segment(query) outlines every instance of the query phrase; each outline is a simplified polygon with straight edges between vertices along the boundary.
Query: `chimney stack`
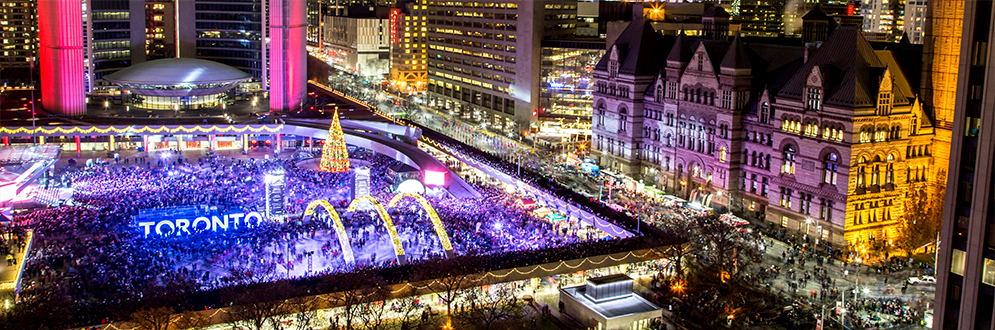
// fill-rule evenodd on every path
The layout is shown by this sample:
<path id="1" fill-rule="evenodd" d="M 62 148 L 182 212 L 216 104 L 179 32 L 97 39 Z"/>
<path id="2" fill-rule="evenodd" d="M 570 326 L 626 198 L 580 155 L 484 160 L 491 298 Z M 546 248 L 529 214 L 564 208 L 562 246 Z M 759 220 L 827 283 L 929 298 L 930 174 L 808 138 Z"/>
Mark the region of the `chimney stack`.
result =
<path id="1" fill-rule="evenodd" d="M 821 46 L 822 42 L 818 41 L 819 42 L 806 43 L 804 46 L 804 62 L 802 63 L 807 63 L 809 59 L 810 55 L 811 55 Z"/>

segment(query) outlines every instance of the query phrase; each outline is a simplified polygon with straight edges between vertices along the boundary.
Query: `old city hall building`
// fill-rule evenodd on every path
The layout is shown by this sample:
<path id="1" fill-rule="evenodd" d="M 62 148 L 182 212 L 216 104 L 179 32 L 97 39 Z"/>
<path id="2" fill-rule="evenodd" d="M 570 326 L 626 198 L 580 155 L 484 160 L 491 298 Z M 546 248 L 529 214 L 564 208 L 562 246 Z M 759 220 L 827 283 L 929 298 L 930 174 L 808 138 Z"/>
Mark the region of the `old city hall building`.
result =
<path id="1" fill-rule="evenodd" d="M 877 51 L 855 27 L 835 26 L 805 46 L 775 39 L 746 42 L 738 35 L 730 40 L 690 39 L 683 34 L 668 37 L 655 32 L 649 22 L 638 18 L 628 26 L 596 66 L 592 124 L 592 155 L 602 167 L 702 205 L 729 209 L 737 214 L 801 232 L 834 246 L 869 250 L 893 243 L 909 184 L 930 180 L 931 154 L 934 133 L 931 121 L 925 116 L 908 75 L 915 67 L 899 56 L 900 43 Z"/>

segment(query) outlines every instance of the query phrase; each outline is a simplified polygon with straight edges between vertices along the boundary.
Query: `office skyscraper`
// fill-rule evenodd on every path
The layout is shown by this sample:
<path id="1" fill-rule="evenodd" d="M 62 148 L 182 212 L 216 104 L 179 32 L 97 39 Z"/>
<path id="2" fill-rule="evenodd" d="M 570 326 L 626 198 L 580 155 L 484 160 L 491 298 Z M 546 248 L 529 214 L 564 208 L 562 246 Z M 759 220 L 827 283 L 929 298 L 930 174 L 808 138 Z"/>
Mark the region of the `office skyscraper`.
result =
<path id="1" fill-rule="evenodd" d="M 427 26 L 428 30 L 428 100 L 430 104 L 487 127 L 520 134 L 532 127 L 540 105 L 540 79 L 541 40 L 572 36 L 576 27 L 576 1 L 554 0 L 497 0 L 473 2 L 439 2 L 428 4 Z"/>
<path id="2" fill-rule="evenodd" d="M 32 58 L 36 56 L 38 45 L 36 41 L 37 36 L 36 21 L 36 3 L 32 0 L 0 0 L 0 39 L 3 43 L 0 47 L 0 67 L 7 68 L 28 67 Z"/>
<path id="3" fill-rule="evenodd" d="M 404 92 L 411 91 L 424 91 L 427 80 L 427 23 L 426 18 L 428 5 L 426 0 L 409 0 L 399 2 L 391 10 L 389 18 L 390 22 L 391 55 L 390 82 L 393 89 Z"/>
<path id="4" fill-rule="evenodd" d="M 963 34 L 959 49 L 959 62 L 955 89 L 956 97 L 952 103 L 952 137 L 950 145 L 950 162 L 943 224 L 938 255 L 937 280 L 933 325 L 933 329 L 992 329 L 992 316 L 995 309 L 995 205 L 991 204 L 995 175 L 995 161 L 992 157 L 995 146 L 995 117 L 991 116 L 995 102 L 990 95 L 995 89 L 989 82 L 995 77 L 991 72 L 993 68 L 992 36 L 993 3 L 989 1 L 954 1 L 945 5 L 953 7 L 963 5 Z M 938 37 L 943 31 L 933 30 Z M 945 114 L 937 113 L 938 118 Z"/>
<path id="5" fill-rule="evenodd" d="M 39 3 L 38 12 L 41 47 L 43 106 L 54 113 L 80 115 L 85 112 L 83 93 L 101 92 L 101 77 L 143 61 L 173 57 L 200 58 L 215 61 L 237 68 L 257 78 L 261 89 L 271 90 L 269 67 L 271 54 L 275 63 L 279 64 L 279 77 L 272 82 L 279 87 L 270 91 L 278 97 L 270 97 L 271 108 L 288 109 L 299 105 L 303 98 L 306 79 L 306 2 L 292 0 L 91 0 L 52 0 Z M 82 40 L 78 46 L 72 34 L 78 34 Z M 274 35 L 272 43 L 267 44 L 271 31 Z M 76 59 L 77 46 L 82 56 Z M 57 98 L 47 100 L 46 95 Z"/>

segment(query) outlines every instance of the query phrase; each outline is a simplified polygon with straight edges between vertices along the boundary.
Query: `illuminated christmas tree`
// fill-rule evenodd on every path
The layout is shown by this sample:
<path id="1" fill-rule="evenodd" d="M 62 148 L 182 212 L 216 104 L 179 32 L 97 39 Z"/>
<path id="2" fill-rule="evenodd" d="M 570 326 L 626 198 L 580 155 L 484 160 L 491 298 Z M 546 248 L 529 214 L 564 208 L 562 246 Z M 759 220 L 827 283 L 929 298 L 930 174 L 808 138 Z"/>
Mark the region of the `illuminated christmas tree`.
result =
<path id="1" fill-rule="evenodd" d="M 341 126 L 339 121 L 339 117 L 336 110 L 332 122 L 328 132 L 328 136 L 323 147 L 321 160 L 319 166 L 322 171 L 339 173 L 349 171 L 350 165 L 348 154 Z"/>

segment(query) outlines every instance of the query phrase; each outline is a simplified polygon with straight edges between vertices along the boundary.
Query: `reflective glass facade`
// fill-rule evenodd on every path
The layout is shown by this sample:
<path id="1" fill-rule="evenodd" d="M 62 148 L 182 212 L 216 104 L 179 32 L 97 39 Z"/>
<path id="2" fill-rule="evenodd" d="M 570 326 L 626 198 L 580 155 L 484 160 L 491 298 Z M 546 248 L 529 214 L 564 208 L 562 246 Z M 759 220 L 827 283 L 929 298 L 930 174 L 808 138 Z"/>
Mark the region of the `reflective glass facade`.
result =
<path id="1" fill-rule="evenodd" d="M 605 53 L 605 49 L 588 49 L 543 47 L 542 52 L 542 75 L 541 96 L 543 111 L 542 117 L 563 117 L 587 121 L 591 118 L 593 94 L 592 83 L 592 72 L 596 64 Z"/>

